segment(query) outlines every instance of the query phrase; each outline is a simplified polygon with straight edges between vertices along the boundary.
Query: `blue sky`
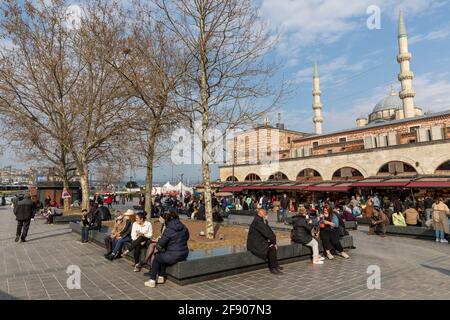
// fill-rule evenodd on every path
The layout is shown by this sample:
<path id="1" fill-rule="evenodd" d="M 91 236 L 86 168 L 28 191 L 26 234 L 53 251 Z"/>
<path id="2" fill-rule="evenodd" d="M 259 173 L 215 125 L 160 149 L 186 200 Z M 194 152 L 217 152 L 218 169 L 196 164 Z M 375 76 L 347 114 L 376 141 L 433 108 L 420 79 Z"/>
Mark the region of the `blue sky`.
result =
<path id="1" fill-rule="evenodd" d="M 324 122 L 323 129 L 324 133 L 356 126 L 355 121 L 359 115 L 368 115 L 377 102 L 389 94 L 390 84 L 398 91 L 399 85 L 397 78 L 399 66 L 395 59 L 398 52 L 397 37 L 398 14 L 399 8 L 403 10 L 409 41 L 409 49 L 412 54 L 411 69 L 415 75 L 413 85 L 416 91 L 416 105 L 422 107 L 424 111 L 438 111 L 450 109 L 450 18 L 450 0 L 429 0 L 360 0 L 356 1 L 342 0 L 254 0 L 259 5 L 262 17 L 268 21 L 272 32 L 279 34 L 279 41 L 276 48 L 270 57 L 282 62 L 279 76 L 272 81 L 279 81 L 283 78 L 291 83 L 294 92 L 284 99 L 283 104 L 279 108 L 287 128 L 295 130 L 310 132 L 313 130 L 312 115 L 312 67 L 315 60 L 318 64 L 321 83 Z M 380 7 L 381 28 L 371 30 L 367 28 L 366 22 L 369 17 L 366 11 L 371 4 Z M 185 167 L 174 166 L 174 177 L 181 173 L 193 180 L 200 176 L 200 166 Z M 156 180 L 170 180 L 172 173 L 172 167 L 167 165 L 156 168 Z M 0 164 L 16 163 L 12 155 L 5 155 Z M 211 178 L 217 178 L 218 172 L 215 167 Z M 272 121 L 276 122 L 276 110 L 271 117 Z M 143 172 L 138 170 L 137 175 L 142 176 Z"/>

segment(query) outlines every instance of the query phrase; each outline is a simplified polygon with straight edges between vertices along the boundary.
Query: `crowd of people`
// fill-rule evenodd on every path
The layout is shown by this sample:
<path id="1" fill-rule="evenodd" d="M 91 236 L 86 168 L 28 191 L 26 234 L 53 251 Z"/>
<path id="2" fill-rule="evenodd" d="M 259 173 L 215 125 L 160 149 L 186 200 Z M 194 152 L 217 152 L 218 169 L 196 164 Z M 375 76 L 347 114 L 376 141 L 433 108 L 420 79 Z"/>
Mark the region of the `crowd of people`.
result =
<path id="1" fill-rule="evenodd" d="M 189 253 L 188 244 L 189 236 L 189 232 L 185 225 L 181 222 L 175 209 L 171 208 L 159 216 L 159 221 L 161 225 L 160 237 L 154 237 L 153 230 L 153 224 L 146 219 L 147 214 L 143 211 L 140 211 L 135 214 L 133 210 L 129 209 L 124 213 L 118 212 L 115 217 L 115 222 L 110 234 L 104 238 L 106 250 L 105 258 L 111 261 L 127 256 L 131 252 L 133 253 L 134 265 L 133 272 L 140 272 L 143 266 L 150 266 L 150 279 L 144 283 L 147 286 L 153 288 L 158 284 L 164 284 L 166 276 L 166 268 L 178 262 L 186 260 Z M 88 213 L 86 210 L 83 214 L 82 224 L 82 243 L 88 242 L 88 234 L 89 230 L 101 230 L 101 220 L 99 214 L 93 213 Z M 145 251 L 145 258 L 142 259 L 142 251 Z"/>

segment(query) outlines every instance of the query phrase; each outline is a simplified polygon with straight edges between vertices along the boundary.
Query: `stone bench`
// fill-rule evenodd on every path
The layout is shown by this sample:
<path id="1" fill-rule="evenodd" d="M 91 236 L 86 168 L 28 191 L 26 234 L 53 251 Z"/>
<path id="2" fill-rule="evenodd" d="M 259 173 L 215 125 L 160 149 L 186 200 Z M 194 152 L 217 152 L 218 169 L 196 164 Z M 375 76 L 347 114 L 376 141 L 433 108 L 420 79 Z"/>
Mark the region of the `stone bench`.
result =
<path id="1" fill-rule="evenodd" d="M 54 216 L 53 221 L 53 223 L 59 223 L 61 224 L 74 222 L 81 221 L 81 216 L 79 215 L 69 215 L 63 216 L 65 215 L 61 215 L 59 216 Z"/>
<path id="2" fill-rule="evenodd" d="M 267 262 L 257 257 L 250 252 L 246 251 L 241 252 L 220 254 L 221 255 L 206 256 L 190 253 L 186 261 L 183 261 L 167 268 L 167 275 L 170 280 L 180 285 L 185 285 L 219 278 L 255 270 L 267 268 Z M 310 259 L 312 252 L 311 248 L 298 244 L 278 245 L 278 258 L 280 263 L 284 264 L 306 259 Z M 105 229 L 100 232 L 96 231 L 91 231 L 92 238 L 95 242 L 103 244 L 104 238 L 109 231 Z M 344 248 L 353 248 L 353 240 L 352 236 L 345 236 L 340 239 L 341 243 Z M 75 223 L 71 223 L 71 227 L 73 232 L 81 233 L 81 226 Z M 146 253 L 142 249 L 143 255 Z M 322 246 L 319 250 L 323 251 Z"/>

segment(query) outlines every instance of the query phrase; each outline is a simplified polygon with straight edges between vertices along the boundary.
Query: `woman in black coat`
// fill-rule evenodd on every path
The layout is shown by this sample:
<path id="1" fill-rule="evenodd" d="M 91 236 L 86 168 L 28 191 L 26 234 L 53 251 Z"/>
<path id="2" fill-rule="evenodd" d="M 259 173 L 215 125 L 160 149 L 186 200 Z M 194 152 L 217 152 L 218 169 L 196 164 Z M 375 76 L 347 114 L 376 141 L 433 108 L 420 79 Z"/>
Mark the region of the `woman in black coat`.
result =
<path id="1" fill-rule="evenodd" d="M 164 219 L 165 228 L 164 231 L 156 245 L 156 253 L 152 263 L 150 280 L 144 283 L 145 285 L 152 288 L 156 286 L 156 283 L 160 284 L 165 283 L 166 267 L 187 259 L 189 252 L 188 245 L 187 245 L 189 238 L 189 232 L 185 225 L 180 222 L 178 215 L 174 209 L 170 209 L 169 213 L 160 217 Z"/>
<path id="2" fill-rule="evenodd" d="M 316 238 L 312 237 L 313 227 L 312 220 L 309 220 L 307 216 L 307 210 L 303 207 L 299 209 L 299 214 L 293 217 L 293 221 L 292 240 L 293 242 L 308 246 L 312 248 L 312 255 L 314 264 L 323 264 L 324 258 L 320 256 L 319 251 L 319 244 Z"/>

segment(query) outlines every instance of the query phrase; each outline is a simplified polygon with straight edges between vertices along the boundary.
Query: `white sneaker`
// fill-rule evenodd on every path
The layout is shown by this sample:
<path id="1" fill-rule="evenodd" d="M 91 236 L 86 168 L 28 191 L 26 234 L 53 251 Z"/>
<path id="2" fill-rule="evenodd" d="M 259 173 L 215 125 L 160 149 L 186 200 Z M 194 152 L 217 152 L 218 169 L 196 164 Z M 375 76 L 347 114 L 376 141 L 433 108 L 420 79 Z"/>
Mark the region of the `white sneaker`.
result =
<path id="1" fill-rule="evenodd" d="M 320 260 L 313 260 L 313 264 L 319 264 L 320 265 L 324 264 L 324 261 Z"/>
<path id="2" fill-rule="evenodd" d="M 438 238 L 437 237 L 435 241 L 437 242 L 440 242 L 440 239 Z"/>
<path id="3" fill-rule="evenodd" d="M 157 284 L 161 284 L 165 283 L 165 278 L 160 276 L 158 276 L 157 283 Z"/>
<path id="4" fill-rule="evenodd" d="M 156 281 L 152 280 L 148 280 L 150 281 L 147 281 L 143 284 L 146 286 L 151 288 L 155 288 L 156 286 Z"/>
<path id="5" fill-rule="evenodd" d="M 320 256 L 319 260 L 322 261 L 324 261 L 326 259 L 322 256 Z"/>
<path id="6" fill-rule="evenodd" d="M 445 239 L 440 239 L 440 242 L 443 243 L 447 243 L 449 242 Z"/>

